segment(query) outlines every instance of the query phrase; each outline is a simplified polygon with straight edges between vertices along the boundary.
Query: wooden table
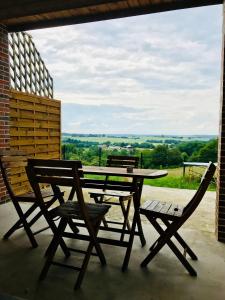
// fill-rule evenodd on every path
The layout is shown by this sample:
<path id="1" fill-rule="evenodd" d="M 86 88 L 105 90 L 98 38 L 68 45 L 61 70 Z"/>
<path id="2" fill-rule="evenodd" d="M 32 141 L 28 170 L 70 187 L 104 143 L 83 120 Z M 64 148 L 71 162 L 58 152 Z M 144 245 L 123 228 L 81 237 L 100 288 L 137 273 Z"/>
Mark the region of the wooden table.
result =
<path id="1" fill-rule="evenodd" d="M 105 167 L 91 166 L 83 166 L 83 173 L 86 175 L 97 175 L 127 177 L 132 178 L 132 183 L 127 183 L 116 181 L 110 181 L 105 185 L 104 181 L 100 180 L 93 180 L 84 178 L 84 188 L 104 189 L 110 190 L 131 191 L 133 192 L 134 214 L 132 223 L 131 232 L 127 231 L 129 234 L 129 241 L 120 241 L 118 240 L 99 237 L 100 243 L 110 244 L 127 248 L 122 268 L 124 271 L 128 266 L 129 261 L 133 243 L 134 235 L 138 235 L 140 238 L 143 247 L 146 243 L 143 232 L 141 222 L 139 211 L 141 200 L 142 189 L 143 185 L 144 179 L 153 179 L 160 178 L 165 176 L 169 173 L 164 170 L 140 169 L 133 169 L 133 172 L 127 172 L 126 168 Z M 121 232 L 120 228 L 112 231 Z M 105 227 L 101 226 L 102 231 L 107 229 Z M 136 232 L 136 224 L 138 229 Z"/>

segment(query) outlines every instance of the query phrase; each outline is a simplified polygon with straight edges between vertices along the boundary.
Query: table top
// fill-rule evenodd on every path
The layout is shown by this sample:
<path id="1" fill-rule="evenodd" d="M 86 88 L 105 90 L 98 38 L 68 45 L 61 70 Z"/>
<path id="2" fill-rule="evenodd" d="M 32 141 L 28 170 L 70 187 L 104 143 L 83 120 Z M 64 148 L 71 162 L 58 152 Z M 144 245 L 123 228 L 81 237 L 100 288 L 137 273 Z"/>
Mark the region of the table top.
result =
<path id="1" fill-rule="evenodd" d="M 84 174 L 106 175 L 113 176 L 133 177 L 134 177 L 150 179 L 159 178 L 168 175 L 168 172 L 165 170 L 145 169 L 139 169 L 135 168 L 134 167 L 133 172 L 127 172 L 126 168 L 109 167 L 95 166 L 83 166 L 83 170 Z"/>

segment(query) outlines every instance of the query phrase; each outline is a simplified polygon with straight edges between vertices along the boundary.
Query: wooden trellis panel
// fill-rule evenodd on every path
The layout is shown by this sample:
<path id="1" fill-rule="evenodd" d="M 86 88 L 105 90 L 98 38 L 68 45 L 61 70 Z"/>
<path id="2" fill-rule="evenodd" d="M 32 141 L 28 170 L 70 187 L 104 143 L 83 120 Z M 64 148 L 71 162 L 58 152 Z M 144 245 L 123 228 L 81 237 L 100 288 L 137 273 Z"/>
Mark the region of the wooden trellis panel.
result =
<path id="1" fill-rule="evenodd" d="M 29 157 L 48 159 L 59 159 L 61 155 L 60 148 L 61 150 L 61 102 L 58 100 L 54 100 L 38 96 L 11 90 L 10 101 L 10 149 L 21 150 L 27 153 Z M 13 171 L 13 185 L 17 192 L 20 193 L 27 191 L 29 188 L 24 168 L 19 168 Z"/>
<path id="2" fill-rule="evenodd" d="M 9 34 L 9 46 L 10 68 L 10 83 L 12 88 L 19 91 L 26 92 L 49 98 L 53 98 L 53 80 L 48 71 L 39 53 L 36 48 L 31 36 L 24 32 L 18 32 Z"/>

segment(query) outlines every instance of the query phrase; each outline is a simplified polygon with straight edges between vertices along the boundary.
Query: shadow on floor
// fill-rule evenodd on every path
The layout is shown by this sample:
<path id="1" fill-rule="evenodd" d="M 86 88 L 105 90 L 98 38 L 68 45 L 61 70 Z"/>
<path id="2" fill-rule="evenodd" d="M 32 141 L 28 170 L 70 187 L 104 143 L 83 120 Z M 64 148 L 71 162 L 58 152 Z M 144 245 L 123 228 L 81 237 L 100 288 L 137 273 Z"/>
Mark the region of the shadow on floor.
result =
<path id="1" fill-rule="evenodd" d="M 125 274 L 121 270 L 125 250 L 118 247 L 108 246 L 103 246 L 108 265 L 102 269 L 97 257 L 92 257 L 80 291 L 72 291 L 76 276 L 75 271 L 53 266 L 51 268 L 46 279 L 42 283 L 37 280 L 44 261 L 44 252 L 52 236 L 50 231 L 43 232 L 37 236 L 39 247 L 35 249 L 31 249 L 27 238 L 21 229 L 7 241 L 0 240 L 0 293 L 2 293 L 27 299 L 54 300 L 86 299 L 107 300 L 121 299 L 138 300 L 190 299 L 195 300 L 205 299 L 224 300 L 225 290 L 224 280 L 225 276 L 225 244 L 217 242 L 214 234 L 205 230 L 185 228 L 181 232 L 198 256 L 200 260 L 190 262 L 198 272 L 198 278 L 191 278 L 170 250 L 166 246 L 146 269 L 141 269 L 139 265 L 148 252 L 148 247 L 157 236 L 153 229 L 144 221 L 144 230 L 147 241 L 147 246 L 141 248 L 140 241 L 136 237 L 128 270 Z M 1 222 L 0 235 L 2 236 L 16 218 L 12 203 L 0 205 L 0 218 Z M 65 260 L 60 250 L 56 253 L 59 260 Z M 74 241 L 68 241 L 69 244 L 78 243 L 82 248 L 86 244 Z M 74 256 L 68 259 L 79 263 L 79 257 Z M 4 299 L 1 295 L 0 299 Z"/>

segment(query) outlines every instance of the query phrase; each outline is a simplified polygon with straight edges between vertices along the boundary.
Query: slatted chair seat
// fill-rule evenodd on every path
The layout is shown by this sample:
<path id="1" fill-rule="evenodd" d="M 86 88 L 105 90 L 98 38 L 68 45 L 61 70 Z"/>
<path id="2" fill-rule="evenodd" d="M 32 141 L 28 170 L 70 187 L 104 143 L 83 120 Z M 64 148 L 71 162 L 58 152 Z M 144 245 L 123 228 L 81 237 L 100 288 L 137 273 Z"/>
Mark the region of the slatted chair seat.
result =
<path id="1" fill-rule="evenodd" d="M 106 191 L 98 191 L 89 193 L 92 195 L 95 194 L 97 196 L 114 197 L 123 197 L 123 201 L 127 200 L 127 198 L 132 198 L 132 194 L 130 192 L 116 191 L 110 191 L 104 190 Z M 107 201 L 110 199 L 105 199 L 103 200 Z"/>
<path id="2" fill-rule="evenodd" d="M 149 200 L 151 201 L 146 201 L 140 208 L 140 213 L 146 215 L 150 214 L 155 217 L 164 218 L 167 220 L 174 220 L 179 218 L 182 217 L 185 207 L 183 206 L 172 203 L 159 201 L 155 200 Z"/>
<path id="3" fill-rule="evenodd" d="M 158 239 L 154 242 L 150 248 L 150 252 L 142 262 L 141 265 L 142 267 L 146 267 L 150 262 L 162 248 L 166 245 L 172 250 L 179 260 L 187 270 L 191 276 L 197 276 L 197 273 L 191 265 L 186 258 L 186 253 L 194 260 L 198 259 L 196 255 L 188 245 L 183 239 L 178 232 L 181 227 L 188 219 L 193 213 L 200 203 L 212 179 L 215 172 L 216 168 L 214 164 L 210 162 L 206 171 L 202 178 L 201 184 L 193 197 L 190 201 L 186 206 L 182 206 L 178 204 L 163 202 L 155 200 L 147 201 L 142 205 L 140 209 L 140 213 L 146 216 L 149 221 L 160 235 Z M 174 238 L 184 250 L 184 255 L 181 252 L 172 240 L 170 239 Z M 160 220 L 164 224 L 166 228 L 162 227 L 158 220 Z"/>
<path id="4" fill-rule="evenodd" d="M 122 225 L 121 241 L 125 238 L 125 233 L 126 227 L 130 232 L 131 228 L 129 218 L 129 213 L 133 194 L 129 192 L 119 191 L 107 191 L 105 188 L 101 191 L 90 191 L 90 197 L 94 199 L 95 203 L 107 203 L 111 205 L 115 205 L 120 206 L 123 216 L 123 221 L 121 222 L 103 219 L 103 223 L 105 227 L 109 227 L 108 224 L 113 224 Z M 106 166 L 110 167 L 114 167 L 127 168 L 127 167 L 138 168 L 139 158 L 134 156 L 125 156 L 109 155 L 107 158 Z M 106 185 L 109 177 L 110 176 L 106 176 L 105 181 Z M 124 204 L 125 200 L 127 203 Z"/>
<path id="5" fill-rule="evenodd" d="M 55 209 L 54 214 L 57 216 L 64 217 L 68 218 L 83 219 L 83 216 L 81 211 L 79 202 L 75 201 L 67 201 Z M 109 205 L 96 204 L 90 203 L 85 203 L 86 208 L 88 215 L 91 220 L 95 222 L 103 217 L 108 211 L 110 207 Z"/>
<path id="6" fill-rule="evenodd" d="M 38 244 L 35 238 L 35 235 L 49 228 L 48 225 L 34 233 L 30 228 L 43 216 L 36 201 L 36 197 L 30 186 L 30 191 L 20 194 L 14 189 L 13 182 L 13 174 L 23 174 L 22 178 L 21 187 L 23 190 L 23 184 L 26 188 L 29 182 L 26 176 L 25 168 L 27 165 L 27 154 L 21 151 L 13 150 L 2 150 L 0 153 L 0 164 L 1 172 L 7 191 L 19 217 L 19 220 L 5 233 L 3 238 L 7 239 L 16 231 L 21 228 L 25 230 L 28 237 L 31 243 L 32 247 L 37 248 Z M 52 191 L 53 190 L 41 188 L 41 192 L 42 196 L 45 202 L 46 209 L 49 209 L 56 201 L 56 199 Z M 21 206 L 20 202 L 27 202 L 33 204 L 24 212 Z"/>

